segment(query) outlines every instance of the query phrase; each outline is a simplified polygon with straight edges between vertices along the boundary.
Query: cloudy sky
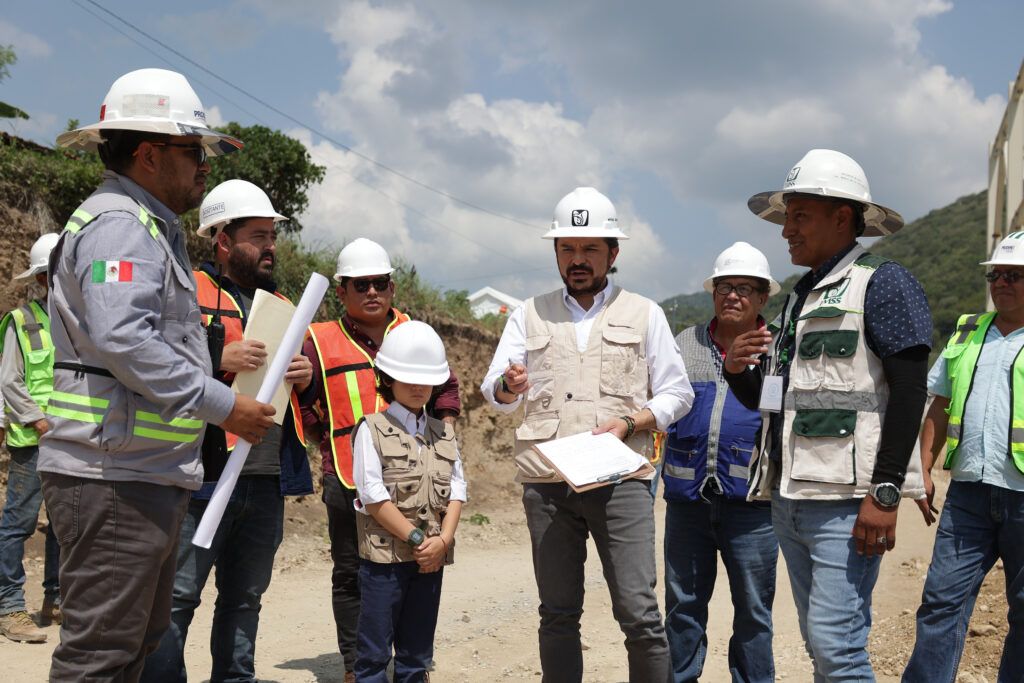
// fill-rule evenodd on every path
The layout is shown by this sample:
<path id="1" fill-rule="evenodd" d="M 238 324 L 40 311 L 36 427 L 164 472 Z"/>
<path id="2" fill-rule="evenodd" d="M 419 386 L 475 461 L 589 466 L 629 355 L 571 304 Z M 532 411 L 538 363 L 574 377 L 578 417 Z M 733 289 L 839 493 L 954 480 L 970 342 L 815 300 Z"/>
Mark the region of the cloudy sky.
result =
<path id="1" fill-rule="evenodd" d="M 550 243 L 541 239 L 557 200 L 578 185 L 595 185 L 611 198 L 632 237 L 620 254 L 620 283 L 657 299 L 698 289 L 717 253 L 736 240 L 748 240 L 766 252 L 778 279 L 792 272 L 777 226 L 758 220 L 745 207 L 750 194 L 779 187 L 789 169 L 809 148 L 822 147 L 844 150 L 865 166 L 874 198 L 913 219 L 987 185 L 987 149 L 1004 112 L 1008 84 L 1021 66 L 1020 26 L 1024 25 L 1024 4 L 1016 0 L 846 0 L 658 2 L 433 0 L 429 3 L 308 0 L 142 3 L 126 0 L 50 0 L 9 4 L 0 18 L 0 44 L 14 44 L 19 60 L 0 89 L 0 98 L 31 113 L 31 121 L 0 123 L 12 133 L 50 145 L 70 117 L 92 123 L 113 79 L 138 67 L 172 68 L 187 74 L 212 119 L 276 127 L 303 141 L 328 175 L 313 191 L 302 237 L 308 244 L 337 246 L 360 235 L 376 239 L 438 286 L 472 291 L 487 284 L 523 297 L 558 285 Z M 161 42 L 288 115 L 287 119 L 156 44 Z M 150 34 L 146 38 L 111 14 Z"/>

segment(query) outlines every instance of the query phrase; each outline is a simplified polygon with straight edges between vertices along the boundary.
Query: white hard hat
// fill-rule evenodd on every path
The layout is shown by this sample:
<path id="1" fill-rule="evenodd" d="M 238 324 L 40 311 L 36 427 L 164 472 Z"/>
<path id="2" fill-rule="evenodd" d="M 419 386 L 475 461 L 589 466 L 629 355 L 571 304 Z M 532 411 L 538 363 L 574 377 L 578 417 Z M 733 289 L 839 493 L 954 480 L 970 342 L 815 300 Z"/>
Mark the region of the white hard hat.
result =
<path id="1" fill-rule="evenodd" d="M 980 265 L 988 266 L 995 265 L 1024 266 L 1024 231 L 1018 231 L 1009 234 L 1003 239 L 1000 242 L 995 249 L 990 260 L 981 262 Z"/>
<path id="2" fill-rule="evenodd" d="M 269 198 L 263 190 L 253 183 L 239 179 L 232 179 L 219 184 L 208 193 L 200 207 L 200 224 L 197 230 L 198 235 L 204 237 L 215 237 L 218 231 L 233 220 L 254 217 L 273 218 L 275 223 L 289 219 L 276 212 Z"/>
<path id="3" fill-rule="evenodd" d="M 24 279 L 47 271 L 48 267 L 49 255 L 60 239 L 60 233 L 47 233 L 38 238 L 31 247 L 30 252 L 30 266 L 27 270 L 16 276 L 14 279 Z"/>
<path id="4" fill-rule="evenodd" d="M 765 280 L 769 283 L 769 296 L 774 295 L 780 291 L 780 285 L 772 278 L 767 258 L 762 252 L 748 243 L 740 241 L 721 252 L 715 261 L 712 275 L 704 281 L 704 287 L 707 292 L 712 292 L 714 288 L 714 279 L 728 277 L 747 277 Z"/>
<path id="5" fill-rule="evenodd" d="M 348 244 L 340 251 L 337 261 L 337 271 L 334 276 L 335 280 L 340 282 L 342 278 L 348 278 L 390 274 L 393 270 L 388 254 L 380 245 L 366 238 L 357 238 Z"/>
<path id="6" fill-rule="evenodd" d="M 140 69 L 123 75 L 114 82 L 103 101 L 98 122 L 61 134 L 57 138 L 57 145 L 77 149 L 95 151 L 102 140 L 101 130 L 127 130 L 179 136 L 199 135 L 209 155 L 218 156 L 241 149 L 243 142 L 208 127 L 204 108 L 198 97 L 184 76 L 172 71 L 161 69 Z"/>
<path id="7" fill-rule="evenodd" d="M 890 235 L 904 226 L 903 218 L 895 211 L 873 202 L 866 176 L 862 168 L 855 160 L 840 152 L 824 149 L 811 149 L 790 171 L 781 190 L 757 193 L 748 200 L 748 206 L 752 212 L 764 219 L 777 224 L 785 223 L 785 195 L 795 193 L 852 200 L 863 205 L 865 229 L 863 234 L 868 237 Z"/>
<path id="8" fill-rule="evenodd" d="M 630 239 L 619 227 L 615 207 L 607 197 L 592 187 L 580 187 L 563 197 L 556 206 L 550 230 L 542 236 L 546 239 L 581 237 L 616 238 L 621 240 Z"/>
<path id="9" fill-rule="evenodd" d="M 409 384 L 436 386 L 443 384 L 448 380 L 450 373 L 442 340 L 430 325 L 417 321 L 410 321 L 395 327 L 385 336 L 374 361 L 377 368 L 396 380 Z"/>

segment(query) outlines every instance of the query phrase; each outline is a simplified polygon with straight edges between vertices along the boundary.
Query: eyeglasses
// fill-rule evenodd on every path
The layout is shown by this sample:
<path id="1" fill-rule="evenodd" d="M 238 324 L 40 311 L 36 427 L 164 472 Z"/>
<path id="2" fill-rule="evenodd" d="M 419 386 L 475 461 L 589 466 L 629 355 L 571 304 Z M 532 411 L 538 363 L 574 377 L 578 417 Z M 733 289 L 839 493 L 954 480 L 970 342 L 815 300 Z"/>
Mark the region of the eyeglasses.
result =
<path id="1" fill-rule="evenodd" d="M 746 298 L 755 292 L 763 292 L 763 289 L 748 284 L 732 285 L 731 283 L 723 282 L 715 285 L 714 290 L 718 295 L 725 297 L 734 291 L 740 298 Z"/>
<path id="2" fill-rule="evenodd" d="M 151 141 L 150 144 L 154 146 L 179 147 L 191 151 L 198 166 L 202 166 L 208 160 L 208 154 L 206 148 L 202 145 L 166 142 L 155 142 Z"/>
<path id="3" fill-rule="evenodd" d="M 389 286 L 391 282 L 390 276 L 382 276 L 382 277 L 363 279 L 355 279 L 349 280 L 356 292 L 363 294 L 367 293 L 371 286 L 379 293 L 385 291 Z"/>
<path id="4" fill-rule="evenodd" d="M 994 270 L 985 274 L 985 279 L 990 283 L 996 283 L 1001 278 L 1008 284 L 1013 284 L 1024 278 L 1024 274 L 1019 271 L 998 271 Z"/>

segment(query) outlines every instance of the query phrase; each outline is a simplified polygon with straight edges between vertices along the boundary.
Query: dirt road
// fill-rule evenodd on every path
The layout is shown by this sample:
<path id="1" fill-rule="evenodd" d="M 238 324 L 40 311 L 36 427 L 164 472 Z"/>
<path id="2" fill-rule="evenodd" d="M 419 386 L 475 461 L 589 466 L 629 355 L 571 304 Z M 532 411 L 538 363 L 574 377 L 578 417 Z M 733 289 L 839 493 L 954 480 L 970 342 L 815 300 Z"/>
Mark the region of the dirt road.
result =
<path id="1" fill-rule="evenodd" d="M 456 565 L 447 569 L 436 643 L 436 681 L 540 680 L 536 646 L 536 593 L 532 575 L 528 538 L 519 505 L 510 503 L 497 509 L 470 510 L 487 516 L 490 522 L 476 526 L 465 521 L 460 530 Z M 325 532 L 316 507 L 310 504 L 306 514 L 289 514 L 288 532 L 278 557 L 274 580 L 264 600 L 257 654 L 257 673 L 262 681 L 339 683 L 343 680 L 340 656 L 336 653 L 329 595 L 329 560 Z M 896 681 L 913 643 L 913 619 L 932 546 L 934 528 L 926 529 L 915 506 L 905 501 L 900 516 L 897 548 L 885 559 L 875 592 L 872 655 L 879 681 Z M 586 681 L 615 682 L 627 680 L 626 658 L 621 635 L 611 615 L 607 592 L 593 548 L 587 570 L 588 582 L 583 628 Z M 971 627 L 984 626 L 969 641 L 961 681 L 993 681 L 1005 625 L 1005 598 L 1001 598 L 1003 575 L 995 570 L 989 578 Z M 800 639 L 790 590 L 781 559 L 775 607 L 775 658 L 779 680 L 810 681 L 810 667 Z M 726 654 L 732 610 L 723 568 L 711 607 L 709 630 L 710 651 L 703 681 L 729 681 Z M 45 681 L 53 642 L 43 645 L 16 644 L 0 638 L 0 659 L 12 681 Z M 202 681 L 210 675 L 208 647 L 213 597 L 211 582 L 190 634 L 186 655 L 191 680 Z M 28 567 L 30 604 L 38 606 L 41 562 L 34 538 Z M 659 499 L 656 510 L 661 531 L 665 505 Z M 58 628 L 49 628 L 51 642 L 58 639 Z"/>

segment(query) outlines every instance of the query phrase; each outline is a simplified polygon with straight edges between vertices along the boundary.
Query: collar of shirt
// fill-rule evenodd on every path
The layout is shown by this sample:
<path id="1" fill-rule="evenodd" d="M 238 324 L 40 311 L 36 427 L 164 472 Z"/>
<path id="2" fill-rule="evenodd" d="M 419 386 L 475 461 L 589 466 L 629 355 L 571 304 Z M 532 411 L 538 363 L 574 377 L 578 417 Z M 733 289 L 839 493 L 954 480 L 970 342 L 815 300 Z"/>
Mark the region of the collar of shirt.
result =
<path id="1" fill-rule="evenodd" d="M 610 278 L 606 282 L 606 287 L 595 295 L 593 304 L 589 309 L 585 309 L 580 305 L 576 299 L 569 294 L 567 288 L 563 286 L 563 300 L 567 308 L 572 315 L 574 322 L 579 322 L 585 319 L 596 316 L 601 310 L 610 297 L 613 290 L 613 284 Z"/>
<path id="2" fill-rule="evenodd" d="M 341 323 L 352 338 L 363 350 L 369 354 L 371 358 L 375 358 L 379 348 L 375 341 L 362 331 L 358 322 L 351 318 L 349 314 L 345 313 L 341 319 Z M 389 323 L 394 320 L 395 315 L 393 307 L 388 316 Z"/>
<path id="3" fill-rule="evenodd" d="M 178 229 L 179 225 L 178 216 L 150 193 L 139 185 L 129 177 L 108 170 L 103 173 L 103 180 L 117 182 L 130 197 L 142 205 L 159 222 L 164 224 L 160 227 L 166 238 L 170 236 L 169 230 L 172 226 Z"/>
<path id="4" fill-rule="evenodd" d="M 406 432 L 411 435 L 421 435 L 425 434 L 426 424 L 426 412 L 422 411 L 420 415 L 416 416 L 397 401 L 393 401 L 385 411 L 400 421 Z"/>

